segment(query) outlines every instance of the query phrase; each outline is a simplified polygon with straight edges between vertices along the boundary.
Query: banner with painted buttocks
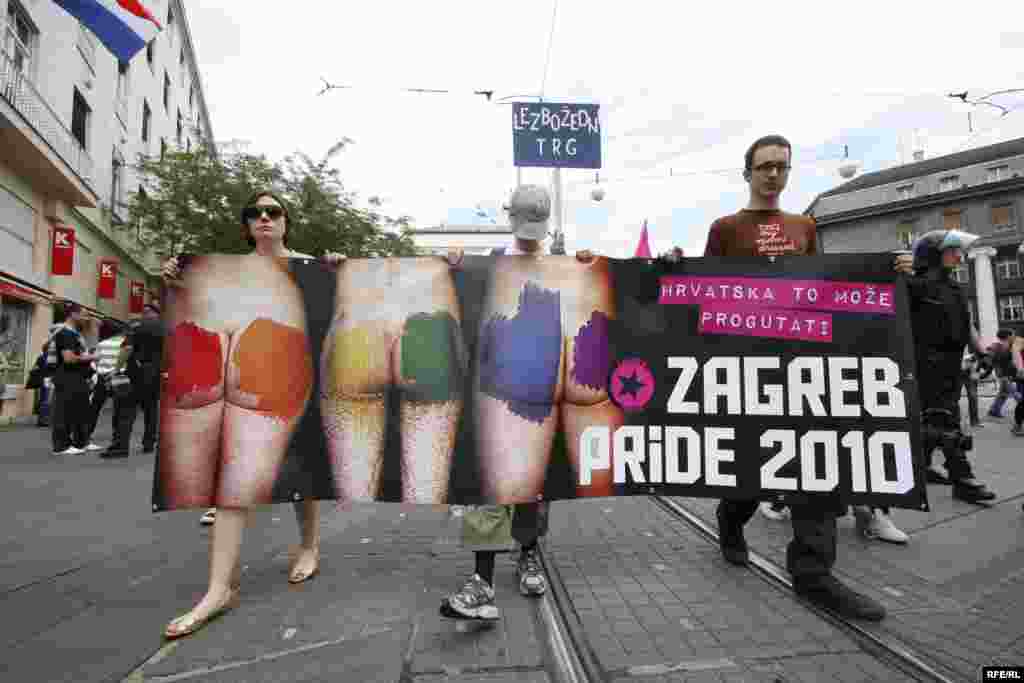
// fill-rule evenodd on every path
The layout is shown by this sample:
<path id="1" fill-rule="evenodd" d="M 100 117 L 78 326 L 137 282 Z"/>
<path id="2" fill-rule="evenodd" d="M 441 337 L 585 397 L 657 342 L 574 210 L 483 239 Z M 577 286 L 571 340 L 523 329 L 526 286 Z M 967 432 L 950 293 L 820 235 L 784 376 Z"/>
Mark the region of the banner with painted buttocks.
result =
<path id="1" fill-rule="evenodd" d="M 514 165 L 518 167 L 545 167 L 601 169 L 601 126 L 598 104 L 520 103 L 512 105 L 513 125 Z"/>
<path id="2" fill-rule="evenodd" d="M 793 501 L 816 497 L 858 504 L 926 509 L 918 412 L 906 294 L 888 255 L 685 259 L 677 265 L 641 259 L 577 261 L 575 257 L 471 256 L 456 270 L 442 258 L 348 259 L 335 271 L 313 260 L 216 255 L 185 260 L 183 287 L 170 288 L 164 311 L 168 331 L 153 509 L 246 505 L 307 499 L 473 504 L 651 494 L 743 499 L 781 493 Z"/>

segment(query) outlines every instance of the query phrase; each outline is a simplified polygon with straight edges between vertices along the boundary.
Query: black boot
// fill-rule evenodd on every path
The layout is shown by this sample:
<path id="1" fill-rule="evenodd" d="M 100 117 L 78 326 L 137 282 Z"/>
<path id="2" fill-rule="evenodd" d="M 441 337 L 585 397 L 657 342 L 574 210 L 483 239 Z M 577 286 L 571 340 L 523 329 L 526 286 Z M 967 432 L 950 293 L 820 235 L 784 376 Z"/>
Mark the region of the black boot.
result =
<path id="1" fill-rule="evenodd" d="M 954 480 L 952 493 L 953 497 L 970 503 L 974 503 L 992 500 L 996 498 L 996 494 L 988 489 L 985 485 L 972 478 Z"/>
<path id="2" fill-rule="evenodd" d="M 130 453 L 129 449 L 115 442 L 111 444 L 108 448 L 100 453 L 99 457 L 107 459 L 128 457 Z"/>
<path id="3" fill-rule="evenodd" d="M 797 594 L 817 605 L 837 613 L 844 617 L 877 621 L 882 620 L 886 615 L 885 608 L 869 596 L 856 592 L 831 575 L 794 581 L 794 589 Z"/>
<path id="4" fill-rule="evenodd" d="M 749 561 L 748 548 L 744 537 L 742 525 L 732 525 L 725 520 L 722 510 L 722 503 L 715 509 L 719 528 L 719 543 L 724 559 L 732 564 L 745 567 Z"/>

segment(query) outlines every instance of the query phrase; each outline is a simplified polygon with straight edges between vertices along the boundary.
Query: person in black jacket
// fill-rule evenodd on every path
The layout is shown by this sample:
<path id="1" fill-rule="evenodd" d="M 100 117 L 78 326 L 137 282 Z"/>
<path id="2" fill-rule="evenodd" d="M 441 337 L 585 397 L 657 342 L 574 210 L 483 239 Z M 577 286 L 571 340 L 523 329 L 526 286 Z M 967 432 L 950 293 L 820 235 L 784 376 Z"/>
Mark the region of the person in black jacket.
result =
<path id="1" fill-rule="evenodd" d="M 971 320 L 965 294 L 957 282 L 950 277 L 951 270 L 959 265 L 963 257 L 963 252 L 977 237 L 954 230 L 934 230 L 924 234 L 913 244 L 914 276 L 907 279 L 911 305 L 911 322 L 914 339 L 917 379 L 924 425 L 934 425 L 934 429 L 924 428 L 924 452 L 928 468 L 928 480 L 934 483 L 952 483 L 954 497 L 972 503 L 993 500 L 996 495 L 975 479 L 964 448 L 956 443 L 954 439 L 942 438 L 941 434 L 959 434 L 960 417 L 959 400 L 963 389 L 962 358 L 966 347 L 981 355 L 986 354 Z M 943 450 L 948 477 L 930 466 L 931 454 L 937 447 Z"/>

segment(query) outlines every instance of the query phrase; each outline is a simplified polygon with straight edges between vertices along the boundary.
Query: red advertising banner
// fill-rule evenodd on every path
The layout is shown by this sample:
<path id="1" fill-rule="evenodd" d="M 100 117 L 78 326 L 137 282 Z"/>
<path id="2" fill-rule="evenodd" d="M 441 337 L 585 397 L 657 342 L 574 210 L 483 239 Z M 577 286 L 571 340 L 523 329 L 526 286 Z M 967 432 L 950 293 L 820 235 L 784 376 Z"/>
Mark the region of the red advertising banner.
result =
<path id="1" fill-rule="evenodd" d="M 145 301 L 145 287 L 143 282 L 133 280 L 130 284 L 130 290 L 129 313 L 142 313 Z"/>
<path id="2" fill-rule="evenodd" d="M 52 275 L 73 275 L 75 244 L 75 230 L 63 224 L 56 224 L 53 230 L 52 255 Z"/>
<path id="3" fill-rule="evenodd" d="M 115 259 L 101 259 L 99 263 L 99 274 L 97 296 L 104 299 L 114 299 L 116 288 L 116 279 L 118 263 Z"/>

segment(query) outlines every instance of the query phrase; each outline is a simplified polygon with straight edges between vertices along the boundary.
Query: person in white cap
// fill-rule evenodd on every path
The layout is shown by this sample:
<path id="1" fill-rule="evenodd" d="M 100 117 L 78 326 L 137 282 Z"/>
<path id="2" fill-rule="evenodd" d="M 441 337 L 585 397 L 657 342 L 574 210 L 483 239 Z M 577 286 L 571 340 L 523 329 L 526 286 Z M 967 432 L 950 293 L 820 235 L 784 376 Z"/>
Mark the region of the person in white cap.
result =
<path id="1" fill-rule="evenodd" d="M 475 551 L 475 572 L 461 589 L 442 600 L 441 614 L 455 618 L 498 619 L 493 586 L 495 547 L 518 540 L 521 548 L 517 569 L 520 593 L 534 597 L 545 593 L 547 584 L 537 553 L 537 539 L 547 531 L 547 503 L 536 502 L 541 496 L 552 445 L 559 423 L 564 425 L 569 460 L 577 470 L 579 433 L 591 424 L 611 425 L 613 429 L 622 422 L 621 411 L 609 400 L 603 382 L 581 383 L 575 373 L 574 351 L 580 331 L 596 317 L 606 320 L 614 316 L 614 301 L 607 261 L 586 252 L 578 252 L 575 269 L 559 258 L 543 259 L 544 241 L 548 236 L 552 202 L 546 187 L 524 184 L 515 189 L 506 208 L 515 239 L 512 247 L 495 249 L 491 254 L 518 257 L 498 260 L 489 272 L 479 341 L 476 346 L 478 389 L 474 396 L 475 432 L 485 498 L 516 501 L 516 505 L 487 505 L 468 510 L 463 517 L 463 547 Z M 529 372 L 514 372 L 518 357 L 514 350 L 536 343 Z M 577 496 L 611 495 L 611 481 L 595 479 L 595 485 L 577 488 Z M 452 268 L 461 267 L 463 250 L 452 250 L 447 257 Z M 513 388 L 503 385 L 514 374 L 535 376 Z M 495 319 L 505 323 L 503 334 L 495 335 L 489 328 Z M 552 329 L 553 335 L 535 336 L 534 328 Z M 530 405 L 511 397 L 530 394 Z"/>

